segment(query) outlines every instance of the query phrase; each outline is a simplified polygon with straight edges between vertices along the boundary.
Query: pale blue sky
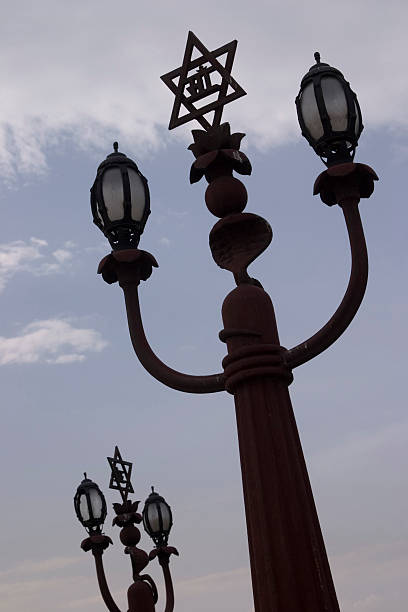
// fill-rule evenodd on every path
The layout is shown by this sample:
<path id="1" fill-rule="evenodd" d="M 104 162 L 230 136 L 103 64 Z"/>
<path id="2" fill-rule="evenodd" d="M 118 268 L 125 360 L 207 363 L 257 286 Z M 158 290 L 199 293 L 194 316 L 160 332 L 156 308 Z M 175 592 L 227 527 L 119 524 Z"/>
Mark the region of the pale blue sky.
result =
<path id="1" fill-rule="evenodd" d="M 160 266 L 139 290 L 147 335 L 160 357 L 174 367 L 192 373 L 219 372 L 226 347 L 218 340 L 222 299 L 233 286 L 232 275 L 215 267 L 208 246 L 208 232 L 216 221 L 204 207 L 204 182 L 190 187 L 188 176 L 193 157 L 186 147 L 190 141 L 187 128 L 166 132 L 173 99 L 158 76 L 180 64 L 188 29 L 192 29 L 210 49 L 238 37 L 234 75 L 249 93 L 223 112 L 234 131 L 246 131 L 245 148 L 255 171 L 244 180 L 250 196 L 247 210 L 266 217 L 274 230 L 273 243 L 251 268 L 252 275 L 260 279 L 274 301 L 282 345 L 293 346 L 321 326 L 339 304 L 349 276 L 349 253 L 341 210 L 327 207 L 312 195 L 312 184 L 323 165 L 297 131 L 294 101 L 301 78 L 313 62 L 313 51 L 343 71 L 360 98 L 365 126 L 355 160 L 372 165 L 381 178 L 371 199 L 360 204 L 369 249 L 371 278 L 361 312 L 339 342 L 320 357 L 295 371 L 292 397 L 342 612 L 402 612 L 406 598 L 408 496 L 406 481 L 408 419 L 404 392 L 407 288 L 405 177 L 408 159 L 406 50 L 405 28 L 408 10 L 403 2 L 378 2 L 310 3 L 245 2 L 207 2 L 208 9 L 195 13 L 190 3 L 122 3 L 120 9 L 107 2 L 44 2 L 3 9 L 7 15 L 0 28 L 0 115 L 1 167 L 0 288 L 1 292 L 0 375 L 3 403 L 3 438 L 0 451 L 4 496 L 0 538 L 0 612 L 103 611 L 90 558 L 78 548 L 85 533 L 74 516 L 72 498 L 84 470 L 104 489 L 109 507 L 118 497 L 108 491 L 109 467 L 106 458 L 118 443 L 124 458 L 134 462 L 135 499 L 144 499 L 153 483 L 173 507 L 175 523 L 170 542 L 181 550 L 173 565 L 178 612 L 216 610 L 243 612 L 251 609 L 247 548 L 232 397 L 226 394 L 195 396 L 168 390 L 145 373 L 132 353 L 120 288 L 106 285 L 95 271 L 110 246 L 91 221 L 88 193 L 98 166 L 116 139 L 149 180 L 152 212 L 140 245 L 156 257 Z M 110 582 L 122 609 L 131 571 L 108 514 L 106 532 L 116 543 L 105 555 Z M 147 535 L 141 545 L 150 551 Z M 148 569 L 161 582 L 159 571 Z"/>

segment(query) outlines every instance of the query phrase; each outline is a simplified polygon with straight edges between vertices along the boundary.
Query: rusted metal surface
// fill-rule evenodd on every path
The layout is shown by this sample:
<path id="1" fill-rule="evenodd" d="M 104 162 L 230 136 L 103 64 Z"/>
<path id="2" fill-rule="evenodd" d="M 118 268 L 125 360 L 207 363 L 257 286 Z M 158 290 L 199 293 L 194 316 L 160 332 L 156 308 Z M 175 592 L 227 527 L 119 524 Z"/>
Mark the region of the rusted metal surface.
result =
<path id="1" fill-rule="evenodd" d="M 248 267 L 268 246 L 272 239 L 272 230 L 268 222 L 261 217 L 252 213 L 239 213 L 229 215 L 217 222 L 210 232 L 209 243 L 214 260 L 219 267 L 231 271 L 236 277 L 237 284 L 244 278 Z"/>
<path id="2" fill-rule="evenodd" d="M 227 343 L 228 355 L 224 360 L 227 391 L 234 393 L 248 534 L 255 608 L 257 612 L 339 612 L 326 553 L 315 508 L 287 387 L 293 377 L 284 360 L 284 350 L 280 345 L 272 302 L 265 290 L 250 284 L 241 284 L 225 298 L 222 311 L 224 326 L 221 339 Z"/>
<path id="3" fill-rule="evenodd" d="M 113 542 L 108 536 L 101 534 L 97 535 L 93 535 L 87 538 L 81 543 L 81 548 L 86 552 L 91 551 L 94 557 L 98 583 L 101 595 L 106 606 L 110 612 L 121 612 L 113 599 L 108 586 L 103 565 L 102 555 L 104 551 Z"/>
<path id="4" fill-rule="evenodd" d="M 245 154 L 239 150 L 241 141 L 245 134 L 241 133 L 231 133 L 230 127 L 229 123 L 224 123 L 219 126 L 206 131 L 200 130 L 192 130 L 194 142 L 188 147 L 196 157 L 196 161 L 192 164 L 190 172 L 190 183 L 194 183 L 198 181 L 205 175 L 208 181 L 214 180 L 215 176 L 231 176 L 233 170 L 244 175 L 250 175 L 252 171 L 251 163 Z"/>
<path id="5" fill-rule="evenodd" d="M 224 217 L 226 213 L 229 215 L 242 212 L 246 206 L 248 199 L 247 191 L 243 183 L 233 176 L 221 176 L 211 182 L 206 191 L 205 196 L 205 200 L 208 210 L 214 215 L 218 217 Z"/>
<path id="6" fill-rule="evenodd" d="M 315 182 L 314 194 L 320 193 L 322 201 L 329 205 L 336 203 L 342 208 L 347 228 L 351 251 L 351 271 L 348 285 L 342 301 L 330 320 L 316 333 L 305 341 L 290 349 L 285 354 L 285 359 L 290 367 L 294 368 L 306 362 L 324 351 L 340 337 L 350 324 L 357 312 L 364 296 L 368 277 L 368 258 L 364 234 L 358 207 L 360 198 L 367 198 L 372 194 L 374 187 L 374 181 L 379 179 L 371 168 L 362 164 L 349 163 L 333 167 L 321 174 Z"/>
<path id="7" fill-rule="evenodd" d="M 128 588 L 128 612 L 154 612 L 157 599 L 157 589 L 150 575 L 139 573 L 149 564 L 149 557 L 146 552 L 137 547 L 140 537 L 140 530 L 133 524 L 142 521 L 142 516 L 135 511 L 139 502 L 133 502 L 126 500 L 121 504 L 113 504 L 117 515 L 113 523 L 121 526 L 120 539 L 125 547 L 125 553 L 130 555 L 134 583 Z M 109 590 L 104 570 L 102 556 L 104 551 L 113 541 L 107 536 L 100 534 L 91 536 L 82 542 L 81 547 L 84 551 L 91 551 L 94 557 L 98 582 L 103 601 L 110 612 L 120 612 Z"/>
<path id="8" fill-rule="evenodd" d="M 349 162 L 333 166 L 319 175 L 315 181 L 313 193 L 315 195 L 319 194 L 323 202 L 330 206 L 337 204 L 342 206 L 344 202 L 351 198 L 369 198 L 372 194 L 374 190 L 374 181 L 378 181 L 378 176 L 372 168 L 365 164 Z"/>
<path id="9" fill-rule="evenodd" d="M 211 393 L 224 390 L 224 376 L 222 373 L 211 375 L 199 375 L 195 376 L 182 373 L 170 368 L 165 364 L 155 355 L 147 341 L 143 329 L 140 310 L 137 285 L 128 283 L 122 285 L 124 293 L 130 334 L 134 350 L 140 361 L 147 371 L 164 384 L 177 390 L 193 393 Z M 119 271 L 119 281 L 121 284 L 120 271 Z"/>
<path id="10" fill-rule="evenodd" d="M 159 563 L 162 568 L 165 585 L 166 595 L 166 603 L 165 612 L 173 612 L 175 600 L 173 584 L 169 566 L 170 557 L 173 553 L 178 556 L 178 552 L 176 548 L 168 546 L 158 546 L 150 552 L 149 557 L 151 559 L 158 558 Z"/>
<path id="11" fill-rule="evenodd" d="M 188 37 L 182 66 L 162 76 L 163 81 L 175 95 L 175 99 L 169 126 L 169 130 L 195 119 L 207 130 L 220 125 L 223 107 L 228 103 L 247 94 L 231 75 L 231 72 L 237 44 L 236 40 L 230 42 L 215 50 L 210 52 L 197 37 L 194 33 L 190 31 Z M 197 103 L 214 94 L 218 94 L 217 99 L 198 108 Z M 215 110 L 212 124 L 203 116 Z M 224 66 L 216 59 L 227 53 L 226 62 Z M 213 74 L 217 74 L 221 79 L 221 83 L 212 83 Z M 202 54 L 193 61 L 192 56 L 195 48 Z M 180 116 L 181 105 L 185 107 L 189 113 Z M 229 88 L 233 89 L 231 93 L 227 93 Z"/>
<path id="12" fill-rule="evenodd" d="M 109 612 L 121 612 L 119 607 L 116 604 L 111 594 L 107 583 L 104 569 L 103 564 L 102 555 L 102 551 L 92 550 L 94 557 L 98 583 L 101 595 L 104 602 Z"/>
<path id="13" fill-rule="evenodd" d="M 120 452 L 117 446 L 115 446 L 114 457 L 108 457 L 107 459 L 111 468 L 111 476 L 109 486 L 110 489 L 119 490 L 123 501 L 126 503 L 129 493 L 135 493 L 131 481 L 132 463 L 122 459 Z"/>
<path id="14" fill-rule="evenodd" d="M 193 393 L 209 393 L 224 390 L 224 377 L 223 373 L 199 376 L 191 375 L 176 371 L 165 364 L 158 358 L 151 348 L 145 335 L 142 322 L 138 294 L 138 286 L 141 280 L 145 280 L 150 277 L 153 268 L 158 266 L 154 257 L 145 251 L 135 249 L 114 252 L 103 258 L 98 267 L 98 271 L 109 285 L 118 281 L 124 292 L 130 335 L 135 352 L 140 362 L 150 374 L 165 385 L 178 390 Z"/>
<path id="15" fill-rule="evenodd" d="M 142 322 L 138 294 L 138 285 L 143 278 L 142 274 L 144 266 L 148 266 L 149 257 L 154 259 L 150 254 L 135 250 L 132 256 L 129 251 L 114 252 L 103 259 L 99 265 L 98 272 L 102 274 L 104 280 L 110 284 L 118 281 L 124 292 L 130 335 L 135 352 L 140 362 L 150 374 L 165 385 L 180 391 L 195 393 L 210 393 L 224 390 L 224 377 L 223 373 L 211 375 L 190 375 L 174 370 L 161 361 L 152 350 L 145 335 Z M 125 252 L 127 261 L 121 260 Z"/>
<path id="16" fill-rule="evenodd" d="M 245 214 L 241 189 L 232 189 L 230 180 L 239 152 L 236 148 L 235 155 L 220 154 L 225 128 L 221 126 L 207 137 L 196 137 L 193 179 L 198 179 L 204 175 L 209 183 L 210 210 L 221 217 L 210 233 L 210 248 L 217 264 L 233 273 L 237 286 L 225 299 L 222 310 L 224 326 L 219 338 L 227 344 L 228 354 L 223 360 L 224 374 L 192 377 L 170 369 L 156 357 L 146 340 L 141 319 L 137 287 L 142 277 L 139 269 L 146 256 L 130 256 L 125 262 L 111 256 L 102 266 L 107 282 L 119 281 L 124 291 L 130 332 L 135 352 L 146 369 L 160 381 L 173 388 L 194 393 L 226 390 L 234 395 L 239 443 L 255 607 L 255 612 L 340 612 L 287 386 L 293 381 L 292 369 L 325 349 L 343 333 L 357 311 L 363 297 L 367 278 L 367 253 L 357 205 L 360 197 L 370 197 L 376 177 L 375 172 L 360 164 L 344 164 L 332 167 L 317 179 L 315 190 L 328 205 L 338 203 L 343 210 L 349 234 L 352 254 L 352 271 L 345 297 L 332 319 L 314 337 L 289 351 L 281 346 L 271 299 L 258 282 L 248 276 L 247 267 L 270 243 L 273 234 L 269 225 L 261 216 Z"/>
<path id="17" fill-rule="evenodd" d="M 132 502 L 127 496 L 133 489 L 130 480 L 132 464 L 122 459 L 118 448 L 116 445 L 114 457 L 107 457 L 112 471 L 110 488 L 118 489 L 122 498 L 122 503 L 114 503 L 113 507 L 116 514 L 112 524 L 121 527 L 120 540 L 125 547 L 124 552 L 128 554 L 131 562 L 133 581 L 128 590 L 128 612 L 155 612 L 155 605 L 158 600 L 158 593 L 156 585 L 150 575 L 141 573 L 153 558 L 157 557 L 163 570 L 166 594 L 165 612 L 172 612 L 174 605 L 174 592 L 169 567 L 170 555 L 179 553 L 174 547 L 164 546 L 158 546 L 149 555 L 137 546 L 141 537 L 140 531 L 135 525 L 142 522 L 142 516 L 138 511 L 139 501 Z M 96 571 L 100 590 L 104 603 L 110 612 L 120 612 L 110 592 L 106 579 L 102 558 L 104 550 L 108 548 L 112 541 L 108 536 L 100 533 L 91 535 L 82 542 L 81 547 L 85 552 L 91 551 L 95 559 Z"/>
<path id="18" fill-rule="evenodd" d="M 129 275 L 129 282 L 132 282 L 132 279 L 139 284 L 141 280 L 146 280 L 151 276 L 153 267 L 158 267 L 157 262 L 153 256 L 145 251 L 137 249 L 127 249 L 129 250 L 114 251 L 102 259 L 98 267 L 98 272 L 108 284 L 112 284 L 118 281 L 117 267 L 121 264 L 125 264 L 121 266 L 122 274 L 122 282 L 125 282 L 125 272 L 128 271 Z"/>

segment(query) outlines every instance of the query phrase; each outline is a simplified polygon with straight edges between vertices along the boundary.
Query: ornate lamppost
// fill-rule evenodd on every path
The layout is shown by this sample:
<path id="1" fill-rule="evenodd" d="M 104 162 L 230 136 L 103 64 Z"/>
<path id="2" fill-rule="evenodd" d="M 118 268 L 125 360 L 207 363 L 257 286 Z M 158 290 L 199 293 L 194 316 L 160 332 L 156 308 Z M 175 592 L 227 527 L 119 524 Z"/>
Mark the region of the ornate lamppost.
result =
<path id="1" fill-rule="evenodd" d="M 170 556 L 178 553 L 176 549 L 167 545 L 169 533 L 172 526 L 172 516 L 171 509 L 162 496 L 155 492 L 152 486 L 152 492 L 146 500 L 142 514 L 137 512 L 140 501 L 132 502 L 127 496 L 134 492 L 131 482 L 132 463 L 122 460 L 118 447 L 115 447 L 114 458 L 107 457 L 112 470 L 109 488 L 119 490 L 123 502 L 112 504 L 116 514 L 112 524 L 121 527 L 120 539 L 125 548 L 124 552 L 130 556 L 132 569 L 133 581 L 127 592 L 129 612 L 154 612 L 158 597 L 157 588 L 152 578 L 147 574 L 141 574 L 150 561 L 157 557 L 163 571 L 166 594 L 165 612 L 172 612 L 174 608 L 174 594 L 169 565 Z M 85 478 L 78 487 L 74 500 L 74 506 L 78 519 L 88 532 L 89 536 L 80 545 L 85 552 L 91 551 L 94 557 L 98 582 L 102 597 L 109 612 L 120 612 L 109 590 L 103 566 L 102 555 L 112 542 L 111 538 L 102 533 L 103 524 L 107 514 L 105 497 L 97 484 L 88 479 L 85 473 Z M 148 554 L 137 546 L 142 535 L 136 525 L 143 522 L 145 529 L 154 542 L 155 548 Z"/>
<path id="2" fill-rule="evenodd" d="M 237 44 L 236 40 L 210 53 L 190 31 L 182 66 L 161 77 L 176 96 L 169 129 L 195 119 L 205 129 L 193 131 L 194 143 L 189 147 L 196 158 L 189 173 L 192 184 L 204 176 L 209 184 L 205 196 L 207 208 L 220 219 L 210 231 L 210 248 L 216 264 L 233 273 L 237 287 L 226 296 L 222 308 L 224 328 L 219 335 L 229 351 L 222 363 L 223 372 L 205 376 L 194 376 L 175 371 L 158 359 L 145 337 L 139 307 L 138 288 L 140 281 L 148 279 L 157 263 L 152 255 L 136 248 L 134 238 L 112 243 L 113 252 L 101 261 L 98 271 L 109 284 L 118 281 L 124 292 L 130 334 L 136 355 L 150 374 L 169 387 L 191 393 L 209 393 L 227 391 L 234 395 L 239 443 L 254 598 L 256 612 L 337 612 L 339 608 L 288 390 L 293 370 L 322 352 L 340 337 L 356 314 L 364 295 L 367 279 L 367 252 L 358 206 L 360 199 L 371 196 L 377 176 L 369 166 L 352 162 L 363 124 L 357 98 L 340 72 L 320 61 L 319 53 L 315 55 L 316 63 L 303 79 L 296 103 L 302 133 L 329 168 L 316 179 L 314 190 L 328 206 L 339 205 L 344 215 L 350 242 L 352 263 L 349 284 L 340 305 L 328 322 L 310 338 L 287 350 L 281 345 L 271 300 L 259 281 L 250 277 L 246 267 L 268 247 L 273 233 L 268 222 L 258 215 L 244 212 L 247 201 L 246 188 L 232 173 L 251 174 L 251 164 L 239 149 L 243 133 L 231 134 L 229 123 L 220 124 L 223 105 L 245 94 L 230 74 Z M 132 184 L 126 201 L 127 185 L 110 187 L 107 172 L 104 176 L 106 193 L 116 190 L 121 196 L 116 228 L 120 228 L 119 217 L 125 218 L 126 202 L 132 201 Z M 103 200 L 93 201 L 94 217 L 106 215 Z M 144 226 L 133 224 L 130 234 L 139 237 Z M 217 100 L 204 104 L 204 98 L 218 93 Z M 98 175 L 92 193 L 101 193 Z M 216 72 L 222 84 L 211 81 Z M 214 112 L 212 124 L 204 115 Z M 193 50 L 198 50 L 199 56 L 192 60 Z M 216 58 L 226 55 L 224 65 Z M 187 108 L 187 114 L 180 115 L 181 107 Z M 130 228 L 128 214 L 124 228 Z M 144 207 L 149 205 L 145 194 Z"/>

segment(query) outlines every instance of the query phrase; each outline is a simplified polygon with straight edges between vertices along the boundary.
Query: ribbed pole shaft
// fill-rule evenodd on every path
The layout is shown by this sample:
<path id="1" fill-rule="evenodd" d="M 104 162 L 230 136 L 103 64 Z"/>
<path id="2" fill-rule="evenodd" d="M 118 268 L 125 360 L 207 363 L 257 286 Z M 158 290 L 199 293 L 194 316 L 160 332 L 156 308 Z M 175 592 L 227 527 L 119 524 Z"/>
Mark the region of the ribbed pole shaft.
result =
<path id="1" fill-rule="evenodd" d="M 234 394 L 235 402 L 251 566 L 253 589 L 256 612 L 339 612 L 337 600 L 298 433 L 287 387 L 291 377 L 283 362 L 272 304 L 264 289 L 250 285 L 240 285 L 226 297 L 223 307 L 224 329 L 220 337 L 227 342 L 228 355 L 224 360 L 227 389 Z"/>

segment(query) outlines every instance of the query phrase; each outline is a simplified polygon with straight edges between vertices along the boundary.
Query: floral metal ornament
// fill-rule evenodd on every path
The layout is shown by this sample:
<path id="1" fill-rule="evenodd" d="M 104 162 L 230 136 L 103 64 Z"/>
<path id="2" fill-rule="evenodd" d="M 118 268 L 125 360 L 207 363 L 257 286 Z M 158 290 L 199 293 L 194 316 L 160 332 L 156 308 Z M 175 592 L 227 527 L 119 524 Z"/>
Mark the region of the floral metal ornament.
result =
<path id="1" fill-rule="evenodd" d="M 118 503 L 114 503 L 113 506 L 115 512 L 117 516 L 112 520 L 112 525 L 116 525 L 122 527 L 129 525 L 141 523 L 142 519 L 142 515 L 137 512 L 140 501 L 131 502 L 131 500 L 127 500 L 122 504 Z"/>
<path id="2" fill-rule="evenodd" d="M 194 183 L 200 180 L 206 173 L 210 167 L 220 157 L 229 160 L 230 167 L 241 175 L 250 175 L 252 171 L 251 163 L 245 154 L 239 150 L 241 141 L 245 134 L 243 133 L 231 133 L 230 127 L 229 123 L 224 123 L 219 126 L 211 129 L 209 131 L 201 130 L 192 130 L 194 141 L 188 148 L 194 155 L 196 159 L 191 168 L 190 173 L 190 183 Z"/>
<path id="3" fill-rule="evenodd" d="M 231 75 L 231 72 L 237 45 L 236 39 L 211 52 L 201 42 L 194 33 L 190 31 L 188 37 L 182 66 L 162 76 L 162 80 L 176 96 L 168 129 L 172 129 L 190 121 L 196 119 L 205 130 L 220 126 L 223 108 L 226 104 L 247 94 Z M 218 94 L 217 99 L 200 106 L 196 105 L 206 98 Z M 203 115 L 215 110 L 212 125 Z M 196 49 L 202 54 L 193 61 L 192 57 Z M 222 55 L 226 55 L 225 66 L 218 60 Z M 187 109 L 187 113 L 180 116 L 181 105 Z"/>
<path id="4" fill-rule="evenodd" d="M 112 470 L 109 488 L 116 490 L 119 490 L 123 501 L 125 503 L 129 494 L 134 492 L 130 479 L 132 468 L 132 463 L 122 459 L 120 452 L 117 446 L 115 446 L 114 458 L 109 457 L 107 458 Z"/>

